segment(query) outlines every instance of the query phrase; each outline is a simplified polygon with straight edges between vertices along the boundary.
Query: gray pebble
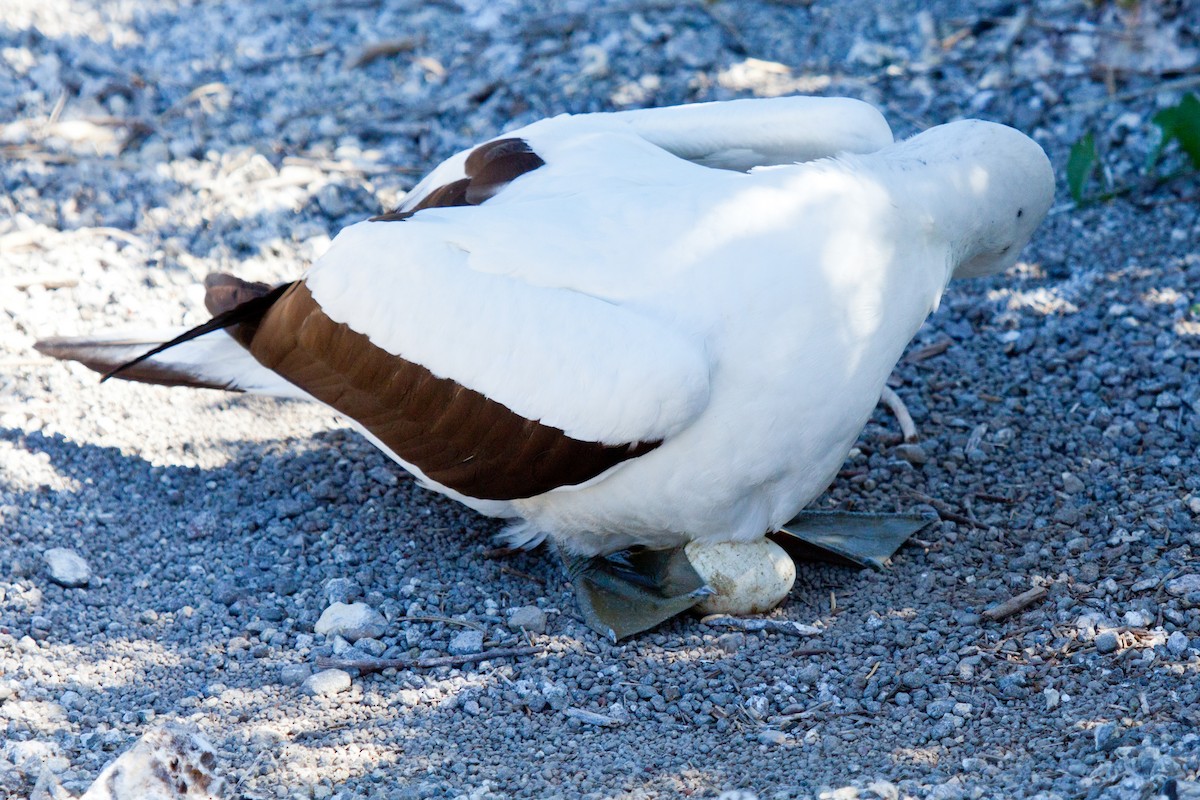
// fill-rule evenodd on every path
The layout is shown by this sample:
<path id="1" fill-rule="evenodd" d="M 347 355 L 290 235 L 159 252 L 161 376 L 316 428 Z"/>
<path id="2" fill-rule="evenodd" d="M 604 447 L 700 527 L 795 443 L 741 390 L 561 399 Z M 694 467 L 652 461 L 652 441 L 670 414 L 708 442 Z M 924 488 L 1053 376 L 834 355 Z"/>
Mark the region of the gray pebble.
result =
<path id="1" fill-rule="evenodd" d="M 87 562 L 75 551 L 65 548 L 50 548 L 43 553 L 43 557 L 46 563 L 49 577 L 56 583 L 69 588 L 84 587 L 90 582 L 91 571 Z"/>
<path id="2" fill-rule="evenodd" d="M 509 615 L 508 623 L 509 627 L 514 629 L 525 630 L 531 633 L 540 634 L 545 632 L 547 625 L 547 615 L 543 610 L 535 606 L 523 606 L 512 610 Z"/>
<path id="3" fill-rule="evenodd" d="M 381 658 L 388 648 L 386 644 L 378 639 L 374 638 L 362 638 L 355 642 L 354 648 L 372 657 Z"/>
<path id="4" fill-rule="evenodd" d="M 912 443 L 903 443 L 894 447 L 892 451 L 895 455 L 912 464 L 920 466 L 929 462 L 929 457 L 925 449 L 920 445 Z"/>
<path id="5" fill-rule="evenodd" d="M 301 688 L 305 693 L 315 696 L 329 696 L 346 691 L 351 687 L 352 681 L 350 674 L 344 670 L 336 669 L 328 669 L 311 675 L 302 682 Z"/>
<path id="6" fill-rule="evenodd" d="M 298 685 L 304 682 L 312 673 L 311 667 L 307 664 L 287 664 L 280 668 L 280 682 L 285 685 Z"/>
<path id="7" fill-rule="evenodd" d="M 340 577 L 327 580 L 322 590 L 328 604 L 340 603 L 345 604 L 352 604 L 363 596 L 362 587 L 356 582 L 347 578 Z"/>
<path id="8" fill-rule="evenodd" d="M 1120 731 L 1117 723 L 1109 721 L 1097 726 L 1093 731 L 1093 737 L 1095 748 L 1101 752 L 1106 752 L 1115 748 L 1120 742 L 1123 737 L 1119 735 Z"/>
<path id="9" fill-rule="evenodd" d="M 1064 492 L 1068 494 L 1077 494 L 1085 491 L 1085 485 L 1081 479 L 1073 473 L 1069 472 L 1062 472 L 1061 477 Z"/>
<path id="10" fill-rule="evenodd" d="M 448 649 L 449 653 L 453 655 L 465 655 L 477 653 L 483 651 L 483 633 L 475 630 L 465 630 L 454 635 L 450 642 Z"/>
<path id="11" fill-rule="evenodd" d="M 1097 635 L 1094 641 L 1097 651 L 1103 654 L 1109 654 L 1115 652 L 1119 647 L 1119 639 L 1116 633 L 1111 631 L 1106 631 Z"/>
<path id="12" fill-rule="evenodd" d="M 720 649 L 727 653 L 735 653 L 745 645 L 746 639 L 746 634 L 739 632 L 732 632 L 723 634 L 717 637 L 717 644 Z"/>
<path id="13" fill-rule="evenodd" d="M 1179 597 L 1183 597 L 1196 592 L 1200 592 L 1200 574 L 1194 573 L 1189 573 L 1170 580 L 1165 585 L 1167 592 L 1173 596 Z"/>
<path id="14" fill-rule="evenodd" d="M 1186 634 L 1178 630 L 1171 633 L 1167 638 L 1166 647 L 1169 653 L 1176 657 L 1181 657 L 1187 650 L 1190 644 L 1189 639 Z"/>
<path id="15" fill-rule="evenodd" d="M 757 733 L 757 738 L 764 744 L 775 746 L 786 744 L 789 737 L 785 732 L 773 729 L 763 729 Z"/>

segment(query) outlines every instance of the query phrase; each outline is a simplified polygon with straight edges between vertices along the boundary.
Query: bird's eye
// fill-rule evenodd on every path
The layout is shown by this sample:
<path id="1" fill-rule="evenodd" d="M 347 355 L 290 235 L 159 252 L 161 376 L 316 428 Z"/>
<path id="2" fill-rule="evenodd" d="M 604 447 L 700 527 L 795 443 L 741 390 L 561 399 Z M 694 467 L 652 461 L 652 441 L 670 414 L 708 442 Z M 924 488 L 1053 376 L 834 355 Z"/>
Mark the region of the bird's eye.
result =
<path id="1" fill-rule="evenodd" d="M 1017 218 L 1021 218 L 1023 215 L 1023 209 L 1018 209 L 1017 214 L 1016 213 Z"/>

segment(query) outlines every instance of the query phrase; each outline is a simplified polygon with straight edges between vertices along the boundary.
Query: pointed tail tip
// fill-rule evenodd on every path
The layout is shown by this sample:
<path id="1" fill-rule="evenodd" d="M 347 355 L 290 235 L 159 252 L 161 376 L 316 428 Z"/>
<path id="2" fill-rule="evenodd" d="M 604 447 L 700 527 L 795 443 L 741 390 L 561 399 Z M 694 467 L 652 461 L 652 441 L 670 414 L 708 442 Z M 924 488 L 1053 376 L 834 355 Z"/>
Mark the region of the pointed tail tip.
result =
<path id="1" fill-rule="evenodd" d="M 64 345 L 68 340 L 64 337 L 51 337 L 35 341 L 33 345 L 34 350 L 44 355 L 55 358 L 64 358 L 60 354 Z"/>

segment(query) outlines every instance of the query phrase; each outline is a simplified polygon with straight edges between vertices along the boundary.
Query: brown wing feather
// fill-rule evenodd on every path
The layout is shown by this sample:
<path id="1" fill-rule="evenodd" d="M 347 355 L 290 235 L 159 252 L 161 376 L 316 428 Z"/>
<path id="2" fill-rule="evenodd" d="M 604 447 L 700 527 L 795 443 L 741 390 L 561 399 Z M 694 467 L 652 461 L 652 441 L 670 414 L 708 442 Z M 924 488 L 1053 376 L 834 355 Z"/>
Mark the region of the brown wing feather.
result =
<path id="1" fill-rule="evenodd" d="M 416 466 L 430 479 L 472 498 L 495 500 L 508 500 L 534 496 L 558 487 L 583 483 L 621 462 L 655 449 L 659 441 L 610 446 L 571 438 L 560 430 L 520 416 L 501 404 L 454 381 L 434 376 L 428 369 L 375 346 L 366 337 L 327 317 L 301 281 L 293 285 L 271 306 L 253 328 L 234 328 L 229 331 L 250 350 L 258 361 L 317 398 L 356 420 L 403 460 Z"/>
<path id="2" fill-rule="evenodd" d="M 517 137 L 492 141 L 476 147 L 468 156 L 463 167 L 466 177 L 433 189 L 412 209 L 404 211 L 398 209 L 373 217 L 368 221 L 404 221 L 423 209 L 479 205 L 494 196 L 513 180 L 544 165 L 544 160 L 534 152 L 526 141 Z"/>
<path id="3" fill-rule="evenodd" d="M 267 283 L 246 281 L 226 273 L 211 273 L 204 280 L 206 291 L 204 303 L 209 313 L 215 316 L 229 311 L 251 300 L 268 294 L 274 287 Z"/>

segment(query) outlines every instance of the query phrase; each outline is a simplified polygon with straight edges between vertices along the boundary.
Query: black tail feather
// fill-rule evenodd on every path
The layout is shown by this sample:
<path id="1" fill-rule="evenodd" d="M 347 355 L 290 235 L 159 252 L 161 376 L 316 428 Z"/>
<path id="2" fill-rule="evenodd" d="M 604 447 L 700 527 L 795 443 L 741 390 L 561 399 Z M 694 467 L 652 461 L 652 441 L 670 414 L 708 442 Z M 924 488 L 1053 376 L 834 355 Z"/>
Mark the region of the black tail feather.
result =
<path id="1" fill-rule="evenodd" d="M 277 286 L 266 293 L 248 300 L 215 316 L 208 321 L 152 349 L 132 360 L 124 363 L 104 373 L 101 378 L 102 382 L 166 350 L 209 333 L 236 325 L 257 322 L 262 316 L 293 284 L 285 283 Z"/>

